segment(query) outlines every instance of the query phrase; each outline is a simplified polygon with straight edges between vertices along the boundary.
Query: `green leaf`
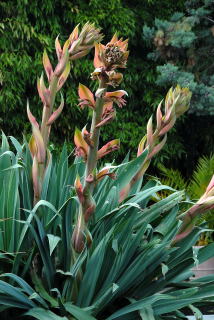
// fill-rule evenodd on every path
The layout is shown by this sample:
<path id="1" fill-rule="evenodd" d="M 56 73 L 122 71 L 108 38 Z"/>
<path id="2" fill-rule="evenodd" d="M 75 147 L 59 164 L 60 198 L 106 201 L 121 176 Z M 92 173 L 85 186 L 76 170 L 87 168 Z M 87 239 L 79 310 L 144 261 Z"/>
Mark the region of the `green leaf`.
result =
<path id="1" fill-rule="evenodd" d="M 47 235 L 49 242 L 50 254 L 51 256 L 53 252 L 59 242 L 60 240 L 61 242 L 61 238 L 57 236 L 55 236 L 51 234 L 47 234 Z"/>
<path id="2" fill-rule="evenodd" d="M 82 254 L 80 254 L 75 262 L 71 268 L 70 273 L 72 277 L 76 277 L 76 276 L 82 265 L 86 259 L 87 257 L 87 249 L 85 249 L 85 250 L 80 253 Z"/>
<path id="3" fill-rule="evenodd" d="M 17 153 L 18 151 L 19 157 L 22 153 L 22 148 L 21 144 L 17 141 L 17 139 L 12 136 L 9 137 L 13 144 L 16 149 Z"/>
<path id="4" fill-rule="evenodd" d="M 104 263 L 105 251 L 104 249 L 107 242 L 108 242 L 113 230 L 110 230 L 97 245 L 94 251 L 91 256 L 88 260 L 86 265 L 86 269 L 85 273 L 81 282 L 81 284 L 78 297 L 78 305 L 82 306 L 83 307 L 87 307 L 90 305 L 94 295 L 95 295 L 96 291 L 95 292 L 98 277 L 99 277 L 103 263 Z"/>
<path id="5" fill-rule="evenodd" d="M 24 308 L 28 309 L 36 306 L 34 302 L 29 299 L 25 296 L 20 288 L 16 288 L 9 284 L 4 281 L 0 280 L 0 293 L 12 298 Z M 4 304 L 3 300 L 0 299 L 0 304 Z"/>
<path id="6" fill-rule="evenodd" d="M 80 320 L 96 320 L 96 318 L 95 318 L 89 314 L 89 313 L 82 309 L 74 305 L 70 302 L 68 302 L 64 304 L 64 306 L 66 310 L 67 311 L 77 319 Z"/>
<path id="7" fill-rule="evenodd" d="M 163 276 L 165 276 L 169 269 L 167 265 L 163 263 L 161 263 L 161 267 Z"/>
<path id="8" fill-rule="evenodd" d="M 21 278 L 14 274 L 10 273 L 5 273 L 0 276 L 2 277 L 8 277 L 13 280 L 20 285 L 20 286 L 24 292 L 28 294 L 31 298 L 32 300 L 32 296 L 35 295 L 33 299 L 36 300 L 45 307 L 47 307 L 47 305 L 43 299 L 36 293 L 30 285 Z"/>
<path id="9" fill-rule="evenodd" d="M 122 190 L 131 180 L 134 177 L 141 167 L 148 153 L 148 152 L 147 148 L 140 156 L 133 160 L 127 163 L 122 165 L 123 167 L 123 168 L 117 177 L 117 178 L 113 184 L 117 186 L 118 186 L 119 190 Z"/>
<path id="10" fill-rule="evenodd" d="M 114 313 L 109 317 L 105 320 L 111 320 L 116 319 L 120 316 L 121 316 L 125 315 L 134 311 L 140 311 L 144 308 L 149 307 L 151 307 L 152 303 L 153 303 L 162 299 L 167 299 L 167 296 L 165 295 L 158 294 L 151 297 L 145 298 L 141 300 L 134 302 L 127 306 L 122 308 Z"/>
<path id="11" fill-rule="evenodd" d="M 4 152 L 9 150 L 9 144 L 6 136 L 2 131 L 2 139 L 1 150 L 0 148 L 1 153 L 5 153 Z"/>
<path id="12" fill-rule="evenodd" d="M 32 280 L 38 293 L 40 294 L 42 298 L 49 302 L 52 307 L 58 307 L 58 302 L 52 297 L 50 295 L 44 287 L 42 282 L 40 278 L 37 276 L 35 272 L 33 273 L 32 271 Z"/>
<path id="13" fill-rule="evenodd" d="M 40 308 L 32 308 L 32 309 L 25 313 L 25 315 L 34 317 L 35 319 L 42 320 L 68 320 L 68 318 L 66 317 L 61 317 L 48 310 Z"/>
<path id="14" fill-rule="evenodd" d="M 48 239 L 43 226 L 39 220 L 37 216 L 35 216 L 36 224 L 37 229 L 32 225 L 30 224 L 29 226 L 31 230 L 32 234 L 37 245 L 43 262 L 45 275 L 46 275 L 46 279 L 50 290 L 51 287 L 52 288 L 54 280 L 55 270 L 55 266 L 52 260 L 50 255 L 50 251 Z"/>
<path id="15" fill-rule="evenodd" d="M 149 307 L 146 307 L 140 310 L 139 312 L 142 320 L 155 320 L 153 311 L 151 306 L 147 306 Z"/>
<path id="16" fill-rule="evenodd" d="M 203 320 L 203 315 L 199 309 L 192 305 L 189 305 L 189 308 L 193 311 L 194 317 L 195 315 L 196 320 Z"/>

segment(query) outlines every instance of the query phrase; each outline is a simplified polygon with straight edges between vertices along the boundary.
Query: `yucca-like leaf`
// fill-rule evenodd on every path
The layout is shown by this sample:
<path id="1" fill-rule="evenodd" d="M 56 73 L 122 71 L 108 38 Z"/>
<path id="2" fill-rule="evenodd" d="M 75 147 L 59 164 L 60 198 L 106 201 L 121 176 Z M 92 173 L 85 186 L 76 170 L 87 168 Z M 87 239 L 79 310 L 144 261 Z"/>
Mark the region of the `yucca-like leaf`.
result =
<path id="1" fill-rule="evenodd" d="M 6 308 L 21 308 L 29 310 L 25 317 L 31 316 L 37 319 L 67 319 L 71 317 L 81 319 L 116 319 L 127 320 L 144 318 L 167 319 L 166 311 L 168 304 L 171 319 L 182 319 L 182 312 L 178 310 L 191 304 L 196 305 L 200 299 L 203 303 L 212 298 L 211 291 L 214 282 L 214 278 L 210 277 L 199 282 L 185 282 L 191 274 L 191 269 L 197 259 L 202 262 L 213 256 L 213 246 L 201 250 L 195 258 L 191 247 L 204 230 L 204 225 L 195 229 L 184 239 L 177 246 L 173 247 L 173 240 L 179 229 L 179 206 L 184 196 L 184 192 L 178 191 L 154 181 L 148 181 L 139 192 L 141 182 L 122 204 L 118 202 L 120 191 L 135 174 L 137 169 L 136 165 L 143 161 L 145 155 L 140 159 L 128 162 L 128 156 L 122 164 L 111 168 L 117 175 L 117 180 L 112 181 L 106 177 L 96 184 L 94 195 L 97 205 L 95 215 L 88 226 L 93 238 L 92 246 L 86 249 L 78 256 L 72 251 L 71 240 L 75 219 L 78 212 L 78 202 L 74 189 L 74 184 L 77 174 L 82 177 L 84 173 L 85 165 L 80 159 L 76 158 L 73 164 L 69 164 L 66 146 L 59 157 L 50 159 L 46 172 L 42 193 L 42 199 L 32 209 L 32 186 L 30 176 L 31 159 L 28 148 L 21 146 L 14 140 L 18 154 L 11 154 L 4 139 L 4 152 L 0 155 L 4 161 L 3 171 L 4 177 L 11 178 L 11 189 L 16 180 L 17 199 L 16 203 L 18 210 L 22 203 L 24 208 L 18 217 L 16 233 L 10 242 L 19 250 L 30 248 L 28 258 L 25 250 L 23 255 L 10 255 L 7 261 L 4 254 L 0 256 L 1 261 L 14 263 L 13 274 L 6 274 L 2 281 L 3 289 L 0 294 L 0 311 Z M 36 256 L 41 257 L 39 273 L 30 276 L 29 271 L 35 264 Z M 153 201 L 154 195 L 161 192 L 166 192 L 166 197 L 156 202 Z M 20 272 L 30 280 L 29 284 L 19 277 Z M 5 206 L 6 195 L 3 190 L 1 206 Z M 22 163 L 16 162 L 22 151 Z M 118 305 L 125 302 L 126 306 L 118 310 Z M 0 244 L 5 242 L 0 232 Z M 17 164 L 21 164 L 22 168 L 12 167 Z M 6 293 L 7 284 L 9 289 L 10 294 Z M 17 171 L 17 181 L 13 176 Z M 50 304 L 52 310 L 46 310 Z M 9 278 L 12 284 L 8 284 Z"/>
<path id="2" fill-rule="evenodd" d="M 10 273 L 6 273 L 1 275 L 1 277 L 5 279 L 6 278 L 8 278 L 15 281 L 20 287 L 21 290 L 22 288 L 22 292 L 26 293 L 30 298 L 31 300 L 35 301 L 40 304 L 44 306 L 43 307 L 47 308 L 48 306 L 46 302 L 36 293 L 30 285 L 21 278 L 14 274 Z"/>
<path id="3" fill-rule="evenodd" d="M 56 299 L 55 299 L 48 293 L 43 284 L 41 280 L 34 271 L 33 273 L 32 271 L 32 280 L 35 286 L 36 290 L 43 299 L 49 303 L 52 308 L 57 307 L 58 307 L 58 303 Z"/>
<path id="4" fill-rule="evenodd" d="M 50 253 L 50 249 L 47 235 L 44 230 L 43 226 L 37 217 L 35 217 L 36 219 L 36 228 L 35 228 L 31 225 L 29 226 L 33 235 L 33 237 L 36 243 L 44 265 L 44 270 L 46 277 L 46 279 L 49 289 L 52 288 L 54 280 L 55 271 L 55 267 L 51 258 Z"/>
<path id="5" fill-rule="evenodd" d="M 21 156 L 23 151 L 23 147 L 15 137 L 11 136 L 9 137 L 11 141 L 17 152 L 17 155 L 20 156 Z"/>
<path id="6" fill-rule="evenodd" d="M 64 306 L 66 310 L 67 311 L 73 316 L 77 319 L 80 320 L 95 320 L 97 319 L 92 316 L 86 311 L 74 305 L 70 302 L 66 302 Z"/>
<path id="7" fill-rule="evenodd" d="M 24 314 L 27 316 L 30 316 L 34 318 L 34 319 L 43 320 L 68 320 L 68 318 L 66 317 L 62 317 L 55 314 L 51 311 L 45 309 L 39 308 L 33 308 Z"/>
<path id="8" fill-rule="evenodd" d="M 2 138 L 0 152 L 1 154 L 7 151 L 9 151 L 10 147 L 9 149 L 9 144 L 7 138 L 3 132 L 2 133 Z"/>
<path id="9" fill-rule="evenodd" d="M 25 295 L 20 288 L 17 288 L 9 284 L 4 281 L 0 280 L 0 304 L 3 305 L 5 304 L 9 306 L 13 306 L 12 304 L 12 300 L 20 305 L 19 307 L 25 309 L 29 309 L 33 307 L 36 307 L 36 304 Z M 7 297 L 11 299 L 11 301 L 7 303 L 6 302 L 4 299 L 3 293 L 4 294 L 6 299 Z"/>
<path id="10" fill-rule="evenodd" d="M 88 260 L 86 267 L 86 271 L 82 280 L 77 303 L 80 306 L 84 307 L 89 306 L 95 293 L 96 283 L 97 285 L 97 280 L 100 274 L 103 262 L 105 251 L 103 250 L 103 246 L 108 242 L 113 231 L 112 229 L 101 241 L 96 247 L 92 255 L 91 256 L 90 260 Z M 93 277 L 90 276 L 93 274 Z M 87 295 L 84 294 L 87 292 Z"/>
<path id="11" fill-rule="evenodd" d="M 17 221 L 20 217 L 20 200 L 18 191 L 19 183 L 19 168 L 21 168 L 17 161 L 17 158 L 14 153 L 9 150 L 9 145 L 6 136 L 2 133 L 2 145 L 0 153 L 0 182 L 2 187 L 0 193 L 0 234 L 1 232 L 0 241 L 0 249 L 7 252 L 15 252 L 17 249 L 17 239 L 19 235 L 19 231 L 20 227 Z"/>
<path id="12" fill-rule="evenodd" d="M 148 154 L 148 150 L 146 149 L 140 156 L 133 160 L 127 163 L 122 164 L 123 168 L 122 167 L 121 173 L 119 173 L 116 180 L 112 182 L 118 187 L 120 191 L 124 188 L 135 175 L 138 171 L 145 159 Z"/>

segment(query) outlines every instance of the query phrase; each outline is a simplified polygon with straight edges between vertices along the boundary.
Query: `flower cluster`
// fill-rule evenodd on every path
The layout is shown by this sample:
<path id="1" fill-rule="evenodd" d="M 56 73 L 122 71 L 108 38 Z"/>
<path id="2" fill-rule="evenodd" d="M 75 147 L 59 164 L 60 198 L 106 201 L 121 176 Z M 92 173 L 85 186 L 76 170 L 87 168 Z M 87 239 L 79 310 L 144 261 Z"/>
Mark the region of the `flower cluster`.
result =
<path id="1" fill-rule="evenodd" d="M 128 40 L 118 39 L 117 35 L 115 34 L 109 43 L 106 46 L 98 42 L 95 46 L 95 50 L 94 65 L 95 69 L 91 76 L 93 80 L 105 78 L 108 85 L 116 87 L 122 82 L 123 78 L 122 73 L 115 72 L 115 69 L 122 68 L 126 67 L 129 51 L 127 51 L 128 44 Z"/>

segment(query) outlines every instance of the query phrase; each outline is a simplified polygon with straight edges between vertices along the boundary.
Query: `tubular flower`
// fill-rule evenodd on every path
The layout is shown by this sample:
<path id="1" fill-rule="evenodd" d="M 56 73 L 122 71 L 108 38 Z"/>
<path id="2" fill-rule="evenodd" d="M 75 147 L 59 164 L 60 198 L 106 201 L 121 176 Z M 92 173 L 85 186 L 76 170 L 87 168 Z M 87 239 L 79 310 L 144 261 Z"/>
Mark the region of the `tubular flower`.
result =
<path id="1" fill-rule="evenodd" d="M 108 71 L 113 70 L 117 68 L 124 68 L 126 67 L 127 59 L 128 59 L 129 51 L 126 50 L 128 46 L 128 39 L 123 41 L 123 39 L 118 39 L 117 35 L 115 34 L 109 43 L 105 46 L 99 43 L 95 45 L 95 53 L 94 64 L 95 68 L 99 68 L 101 67 L 105 69 L 105 71 Z"/>
<path id="2" fill-rule="evenodd" d="M 104 109 L 101 120 L 96 126 L 96 128 L 98 128 L 109 123 L 110 122 L 114 119 L 115 119 L 116 115 L 116 112 L 114 108 L 113 107 L 113 102 L 109 102 L 104 105 Z"/>
<path id="3" fill-rule="evenodd" d="M 117 90 L 119 91 L 110 92 L 106 92 L 105 97 L 104 95 L 105 102 L 111 102 L 109 101 L 115 102 L 118 106 L 119 107 L 121 108 L 122 106 L 126 105 L 126 100 L 123 98 L 125 95 L 128 96 L 127 92 L 123 90 Z"/>
<path id="4" fill-rule="evenodd" d="M 109 142 L 100 149 L 98 150 L 97 157 L 99 159 L 103 157 L 111 152 L 118 150 L 120 146 L 120 140 L 118 139 L 114 139 L 116 140 L 113 140 Z"/>
<path id="5" fill-rule="evenodd" d="M 96 128 L 100 127 L 112 121 L 116 116 L 116 112 L 114 108 L 113 107 L 113 103 L 115 103 L 120 107 L 121 107 L 127 103 L 123 97 L 124 95 L 128 95 L 126 91 L 122 90 L 117 90 L 119 91 L 110 92 L 106 92 L 103 98 L 104 98 L 104 108 L 101 121 L 96 125 Z"/>
<path id="6" fill-rule="evenodd" d="M 83 157 L 85 161 L 87 159 L 88 151 L 89 147 L 83 136 L 82 132 L 78 129 L 76 127 L 74 138 L 74 142 L 76 146 L 76 150 L 75 152 L 76 156 L 81 157 Z"/>
<path id="7" fill-rule="evenodd" d="M 91 139 L 91 133 L 86 130 L 86 127 L 84 127 L 82 131 L 82 135 L 84 139 L 89 146 L 93 148 L 94 147 L 94 143 Z"/>
<path id="8" fill-rule="evenodd" d="M 79 99 L 80 103 L 78 105 L 82 108 L 84 108 L 84 106 L 88 106 L 92 108 L 93 110 L 95 107 L 95 101 L 93 93 L 85 86 L 83 84 L 79 84 L 78 92 L 79 96 Z"/>
<path id="9" fill-rule="evenodd" d="M 76 192 L 77 195 L 80 203 L 83 203 L 84 202 L 83 187 L 81 183 L 80 178 L 81 177 L 77 176 L 74 184 Z"/>
<path id="10" fill-rule="evenodd" d="M 29 104 L 27 104 L 27 112 L 28 118 L 31 123 L 32 127 L 32 131 L 33 135 L 30 141 L 29 146 L 31 153 L 33 159 L 36 155 L 36 157 L 39 164 L 43 163 L 44 164 L 45 163 L 46 155 L 46 151 L 43 138 L 41 134 L 40 129 L 38 123 L 35 118 L 32 114 L 29 107 Z"/>
<path id="11" fill-rule="evenodd" d="M 117 106 L 121 108 L 125 105 L 126 105 L 126 101 L 124 98 L 125 95 L 128 96 L 127 92 L 123 90 L 120 90 L 112 92 L 107 92 L 106 93 L 104 89 L 98 89 L 96 93 L 96 97 L 98 98 L 102 97 L 104 100 L 104 110 L 102 116 L 102 121 L 98 124 L 95 126 L 98 127 L 107 122 L 108 122 L 116 117 L 116 113 L 113 107 L 113 103 L 117 104 Z M 86 105 L 94 110 L 95 110 L 95 99 L 93 93 L 85 86 L 83 84 L 79 84 L 78 93 L 79 97 L 79 101 L 80 101 L 78 105 L 83 109 Z"/>
<path id="12" fill-rule="evenodd" d="M 40 97 L 44 105 L 49 106 L 50 106 L 50 90 L 45 86 L 43 74 L 42 74 L 40 78 L 37 81 L 37 89 Z"/>
<path id="13" fill-rule="evenodd" d="M 105 176 L 109 176 L 111 179 L 115 180 L 116 178 L 116 174 L 114 172 L 110 172 L 110 169 L 107 167 L 103 168 L 96 176 L 96 181 L 103 179 Z"/>
<path id="14" fill-rule="evenodd" d="M 46 72 L 46 74 L 49 82 L 50 81 L 51 81 L 53 74 L 53 69 L 51 63 L 47 54 L 46 49 L 43 54 L 43 65 Z"/>

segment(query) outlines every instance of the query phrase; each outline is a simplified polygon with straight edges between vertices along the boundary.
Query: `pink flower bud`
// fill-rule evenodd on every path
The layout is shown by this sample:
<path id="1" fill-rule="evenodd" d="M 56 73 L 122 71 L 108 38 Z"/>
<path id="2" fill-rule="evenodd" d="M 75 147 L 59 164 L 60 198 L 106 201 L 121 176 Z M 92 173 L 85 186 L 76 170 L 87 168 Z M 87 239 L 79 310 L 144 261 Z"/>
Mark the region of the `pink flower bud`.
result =
<path id="1" fill-rule="evenodd" d="M 76 128 L 75 130 L 74 141 L 74 142 L 76 146 L 76 153 L 78 156 L 82 156 L 85 160 L 87 158 L 89 146 L 88 145 L 84 139 L 80 130 Z"/>
<path id="2" fill-rule="evenodd" d="M 76 224 L 75 228 L 73 232 L 72 239 L 72 244 L 74 248 L 77 253 L 81 253 L 83 250 L 85 246 L 85 240 L 84 231 L 85 225 L 82 213 L 80 213 L 78 217 L 77 226 Z"/>
<path id="3" fill-rule="evenodd" d="M 53 74 L 53 69 L 48 56 L 46 50 L 45 50 L 43 54 L 43 63 L 46 73 L 48 80 L 49 81 L 50 81 Z"/>
<path id="4" fill-rule="evenodd" d="M 58 35 L 55 41 L 55 47 L 58 59 L 58 62 L 61 58 L 62 54 L 62 49 L 60 43 L 58 39 L 59 36 Z"/>

